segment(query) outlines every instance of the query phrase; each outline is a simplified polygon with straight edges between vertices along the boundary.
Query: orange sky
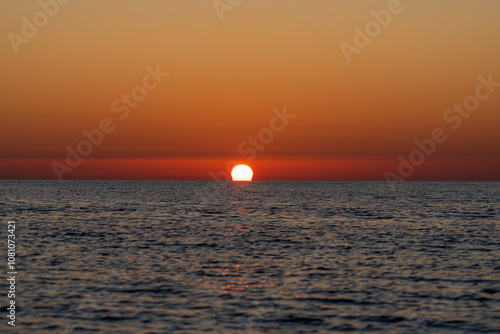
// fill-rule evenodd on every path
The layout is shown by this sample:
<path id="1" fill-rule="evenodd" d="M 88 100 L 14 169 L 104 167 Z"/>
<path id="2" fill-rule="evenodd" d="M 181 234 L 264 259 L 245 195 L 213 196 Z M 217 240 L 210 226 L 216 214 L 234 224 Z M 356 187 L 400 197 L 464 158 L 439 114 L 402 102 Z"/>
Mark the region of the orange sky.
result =
<path id="1" fill-rule="evenodd" d="M 372 37 L 369 44 L 347 60 L 340 46 L 343 42 L 355 46 L 355 27 L 362 29 L 375 18 L 371 13 L 396 7 L 396 1 L 298 0 L 248 0 L 221 14 L 214 7 L 212 0 L 152 1 L 68 1 L 0 1 L 0 28 L 4 37 L 0 41 L 0 111 L 2 121 L 0 135 L 0 178 L 37 179 L 198 179 L 212 179 L 211 173 L 224 171 L 228 162 L 249 163 L 254 169 L 255 179 L 385 180 L 388 172 L 407 180 L 500 180 L 500 86 L 484 86 L 484 81 L 500 82 L 500 2 L 496 0 L 401 1 L 388 24 Z M 408 160 L 417 147 L 414 140 L 427 140 L 435 128 L 443 128 L 446 138 L 406 176 L 398 172 L 401 157 Z M 73 168 L 66 159 L 68 147 L 75 150 L 86 138 L 82 131 L 97 129 L 104 120 L 110 120 L 100 143 L 85 147 L 90 153 Z M 479 106 L 465 116 L 446 111 L 476 95 L 479 84 Z M 254 159 L 249 161 L 251 147 L 249 136 L 260 137 L 269 142 L 260 142 Z M 147 95 L 132 108 L 120 99 L 135 92 L 136 96 Z M 294 118 L 273 120 L 285 108 Z M 35 21 L 40 25 L 35 33 L 25 26 Z M 48 8 L 53 17 L 43 13 L 42 7 Z M 272 124 L 281 131 L 269 130 Z"/>

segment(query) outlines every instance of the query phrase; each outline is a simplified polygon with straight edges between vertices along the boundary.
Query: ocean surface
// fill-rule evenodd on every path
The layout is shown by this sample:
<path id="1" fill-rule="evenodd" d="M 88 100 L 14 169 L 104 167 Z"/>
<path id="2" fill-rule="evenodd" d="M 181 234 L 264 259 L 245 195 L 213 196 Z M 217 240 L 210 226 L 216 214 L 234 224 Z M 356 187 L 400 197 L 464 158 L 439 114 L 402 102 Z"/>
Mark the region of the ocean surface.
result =
<path id="1" fill-rule="evenodd" d="M 6 253 L 7 220 L 17 221 L 16 329 L 7 325 L 8 288 L 5 278 L 0 283 L 2 314 L 0 332 L 35 333 L 387 333 L 500 333 L 500 183 L 476 182 L 401 182 L 393 190 L 385 182 L 262 182 L 238 183 L 182 181 L 0 181 L 0 215 L 2 219 L 1 235 Z M 4 278 L 7 259 L 3 256 Z"/>

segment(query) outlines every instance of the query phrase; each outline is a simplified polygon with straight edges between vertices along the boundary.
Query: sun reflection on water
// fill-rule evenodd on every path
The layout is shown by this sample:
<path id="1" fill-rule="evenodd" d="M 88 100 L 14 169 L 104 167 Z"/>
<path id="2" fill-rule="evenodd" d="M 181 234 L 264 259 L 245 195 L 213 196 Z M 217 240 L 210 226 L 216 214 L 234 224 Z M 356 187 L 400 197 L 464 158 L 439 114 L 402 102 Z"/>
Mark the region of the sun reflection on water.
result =
<path id="1" fill-rule="evenodd" d="M 257 279 L 257 274 L 258 270 L 254 269 L 246 269 L 239 265 L 234 265 L 234 266 L 220 271 L 221 275 L 225 278 L 225 285 L 221 286 L 220 289 L 225 290 L 225 294 L 228 291 L 261 291 L 263 285 L 266 281 L 259 282 Z"/>

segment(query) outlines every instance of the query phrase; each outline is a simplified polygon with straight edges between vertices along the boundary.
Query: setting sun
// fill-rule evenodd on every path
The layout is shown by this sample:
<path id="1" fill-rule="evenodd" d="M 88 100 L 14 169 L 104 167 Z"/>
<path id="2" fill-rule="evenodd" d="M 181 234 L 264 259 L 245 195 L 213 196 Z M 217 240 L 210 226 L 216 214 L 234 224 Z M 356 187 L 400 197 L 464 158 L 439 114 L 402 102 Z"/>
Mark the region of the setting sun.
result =
<path id="1" fill-rule="evenodd" d="M 232 169 L 231 176 L 233 181 L 252 181 L 253 173 L 252 169 L 249 166 L 245 165 L 237 165 Z"/>

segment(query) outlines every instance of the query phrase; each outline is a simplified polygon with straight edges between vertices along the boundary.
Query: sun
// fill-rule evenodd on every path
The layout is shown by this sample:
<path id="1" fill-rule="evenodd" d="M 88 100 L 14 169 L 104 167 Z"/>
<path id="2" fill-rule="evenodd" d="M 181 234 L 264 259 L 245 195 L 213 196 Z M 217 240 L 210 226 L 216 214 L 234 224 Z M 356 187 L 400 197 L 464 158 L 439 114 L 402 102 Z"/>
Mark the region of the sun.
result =
<path id="1" fill-rule="evenodd" d="M 252 169 L 248 166 L 246 165 L 238 165 L 233 168 L 231 172 L 231 176 L 233 181 L 252 181 L 253 173 Z"/>

